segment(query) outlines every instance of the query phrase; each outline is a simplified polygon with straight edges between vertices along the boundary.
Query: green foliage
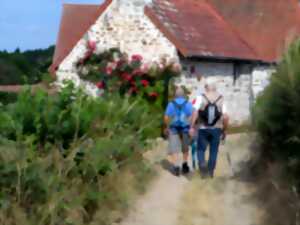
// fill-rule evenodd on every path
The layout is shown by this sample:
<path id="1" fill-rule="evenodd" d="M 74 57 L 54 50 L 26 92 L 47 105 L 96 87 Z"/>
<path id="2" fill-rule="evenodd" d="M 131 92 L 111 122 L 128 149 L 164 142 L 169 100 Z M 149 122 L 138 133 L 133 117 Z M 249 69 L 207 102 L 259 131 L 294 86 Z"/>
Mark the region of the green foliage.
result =
<path id="1" fill-rule="evenodd" d="M 6 104 L 14 102 L 17 100 L 17 93 L 13 93 L 12 91 L 12 93 L 6 92 L 0 92 L 0 104 Z"/>
<path id="2" fill-rule="evenodd" d="M 2 53 L 0 50 L 0 85 L 21 84 L 31 84 L 39 82 L 42 78 L 41 75 L 47 71 L 51 63 L 53 52 L 54 54 L 54 45 L 44 50 L 34 50 L 22 52 L 18 50 L 14 52 L 10 53 L 3 51 Z"/>
<path id="3" fill-rule="evenodd" d="M 29 88 L 24 90 L 18 97 L 18 99 L 15 103 L 3 106 L 0 115 L 2 122 L 0 126 L 0 135 L 15 141 L 34 134 L 36 143 L 43 145 L 47 143 L 56 144 L 68 148 L 71 142 L 75 141 L 84 136 L 93 136 L 94 134 L 106 136 L 110 135 L 113 136 L 126 132 L 131 133 L 140 132 L 142 138 L 153 126 L 146 127 L 154 120 L 149 116 L 150 106 L 142 99 L 135 99 L 128 97 L 121 97 L 118 95 L 108 95 L 100 99 L 95 99 L 83 94 L 81 90 L 75 90 L 71 83 L 57 95 L 53 96 L 42 90 L 38 90 L 33 95 Z M 90 127 L 98 123 L 102 125 L 100 129 L 96 126 Z M 158 127 L 154 125 L 154 130 Z"/>
<path id="4" fill-rule="evenodd" d="M 265 151 L 270 155 L 278 159 L 283 160 L 284 164 L 288 167 L 290 172 L 298 177 L 300 173 L 300 90 L 300 41 L 296 41 L 290 48 L 281 61 L 271 79 L 271 83 L 258 99 L 255 109 L 255 118 L 258 131 L 261 136 L 262 137 Z"/>
<path id="5" fill-rule="evenodd" d="M 72 84 L 68 84 L 58 95 L 49 95 L 40 89 L 34 93 L 28 88 L 20 93 L 16 102 L 1 106 L 0 117 L 0 185 L 1 189 L 0 200 L 0 223 L 9 225 L 22 223 L 32 225 L 40 224 L 44 225 L 49 224 L 111 224 L 112 220 L 110 210 L 121 210 L 126 208 L 128 188 L 134 185 L 138 188 L 142 188 L 143 181 L 136 182 L 132 177 L 146 178 L 150 173 L 143 163 L 142 153 L 146 146 L 147 139 L 156 137 L 159 131 L 160 114 L 156 114 L 149 103 L 142 98 L 136 98 L 113 94 L 94 99 L 73 88 Z M 134 165 L 129 171 L 127 165 Z"/>

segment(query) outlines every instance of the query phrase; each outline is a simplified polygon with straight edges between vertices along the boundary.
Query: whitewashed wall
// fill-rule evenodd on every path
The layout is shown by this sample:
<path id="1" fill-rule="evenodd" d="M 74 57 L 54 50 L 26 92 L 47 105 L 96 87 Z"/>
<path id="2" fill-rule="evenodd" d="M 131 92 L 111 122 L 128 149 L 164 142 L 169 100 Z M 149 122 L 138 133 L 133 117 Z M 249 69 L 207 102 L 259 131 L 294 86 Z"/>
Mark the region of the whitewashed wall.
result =
<path id="1" fill-rule="evenodd" d="M 270 76 L 271 71 L 270 67 L 259 67 L 252 69 L 251 65 L 244 64 L 246 65 L 241 66 L 239 75 L 234 81 L 234 67 L 233 63 L 221 63 L 199 62 L 183 60 L 182 63 L 185 70 L 182 77 L 177 80 L 177 84 L 183 85 L 191 91 L 191 99 L 198 95 L 199 91 L 201 92 L 204 88 L 204 84 L 203 79 L 200 83 L 195 75 L 200 74 L 206 79 L 214 80 L 217 85 L 218 91 L 224 96 L 226 105 L 231 119 L 231 124 L 238 125 L 244 123 L 250 120 L 251 116 L 251 108 L 257 94 L 262 91 Z M 190 69 L 192 65 L 195 66 L 196 73 L 191 76 Z"/>
<path id="2" fill-rule="evenodd" d="M 252 94 L 254 99 L 260 94 L 269 83 L 269 78 L 270 80 L 271 75 L 274 71 L 274 68 L 272 67 L 265 66 L 262 66 L 254 68 L 252 75 Z"/>
<path id="3" fill-rule="evenodd" d="M 97 41 L 97 48 L 96 52 L 102 52 L 111 48 L 119 47 L 121 51 L 126 53 L 130 56 L 134 54 L 139 54 L 143 56 L 145 63 L 154 61 L 158 62 L 162 58 L 166 58 L 167 60 L 178 61 L 177 51 L 174 45 L 161 33 L 144 13 L 144 6 L 147 1 L 143 0 L 126 1 L 124 0 L 114 0 L 113 2 L 77 44 L 68 56 L 64 60 L 59 67 L 57 73 L 58 83 L 60 83 L 66 79 L 72 80 L 77 85 L 86 84 L 80 80 L 76 72 L 76 64 L 85 54 L 87 50 L 87 40 Z M 92 95 L 96 94 L 97 89 L 91 85 L 88 85 L 88 92 Z"/>

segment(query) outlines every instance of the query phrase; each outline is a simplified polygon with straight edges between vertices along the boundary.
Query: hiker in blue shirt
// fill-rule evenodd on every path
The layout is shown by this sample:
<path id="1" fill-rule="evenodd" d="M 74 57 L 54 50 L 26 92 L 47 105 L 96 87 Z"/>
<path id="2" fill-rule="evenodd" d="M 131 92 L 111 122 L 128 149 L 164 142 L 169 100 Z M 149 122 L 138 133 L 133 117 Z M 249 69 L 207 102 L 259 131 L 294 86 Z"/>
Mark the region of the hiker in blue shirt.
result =
<path id="1" fill-rule="evenodd" d="M 164 120 L 166 129 L 165 128 L 165 133 L 168 137 L 169 144 L 168 149 L 169 162 L 173 165 L 173 171 L 176 176 L 179 176 L 180 174 L 179 153 L 182 152 L 183 156 L 182 173 L 185 174 L 189 173 L 190 170 L 188 165 L 189 149 L 189 135 L 190 123 L 191 117 L 193 113 L 193 107 L 191 103 L 187 99 L 184 94 L 184 90 L 180 87 L 177 87 L 174 100 L 169 103 L 165 112 Z"/>

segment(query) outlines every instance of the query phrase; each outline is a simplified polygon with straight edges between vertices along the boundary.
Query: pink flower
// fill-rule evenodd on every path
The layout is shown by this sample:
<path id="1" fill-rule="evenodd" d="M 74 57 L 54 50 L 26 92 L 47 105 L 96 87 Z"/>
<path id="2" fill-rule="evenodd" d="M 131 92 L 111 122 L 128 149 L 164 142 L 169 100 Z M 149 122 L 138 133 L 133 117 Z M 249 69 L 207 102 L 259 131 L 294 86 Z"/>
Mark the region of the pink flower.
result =
<path id="1" fill-rule="evenodd" d="M 178 63 L 174 63 L 172 67 L 172 70 L 175 72 L 180 72 L 182 68 L 180 64 Z"/>
<path id="2" fill-rule="evenodd" d="M 148 73 L 150 67 L 149 64 L 144 64 L 141 66 L 141 70 L 144 74 Z"/>
<path id="3" fill-rule="evenodd" d="M 109 67 L 113 69 L 114 71 L 117 67 L 117 62 L 109 62 L 107 65 L 107 67 Z"/>
<path id="4" fill-rule="evenodd" d="M 141 80 L 141 84 L 145 87 L 149 86 L 149 81 L 145 80 Z"/>
<path id="5" fill-rule="evenodd" d="M 134 80 L 131 80 L 130 83 L 132 86 L 132 87 L 136 87 L 136 84 Z"/>
<path id="6" fill-rule="evenodd" d="M 104 89 L 105 87 L 105 83 L 103 81 L 99 81 L 101 82 L 96 83 L 97 88 L 100 89 Z"/>
<path id="7" fill-rule="evenodd" d="M 165 67 L 165 65 L 161 63 L 160 62 L 158 66 L 159 70 L 163 70 Z"/>
<path id="8" fill-rule="evenodd" d="M 133 75 L 139 75 L 137 76 L 144 74 L 142 70 L 140 69 L 136 69 L 133 73 Z"/>
<path id="9" fill-rule="evenodd" d="M 115 63 L 117 63 L 117 67 L 120 67 L 124 65 L 125 61 L 124 60 L 120 60 Z"/>
<path id="10" fill-rule="evenodd" d="M 132 80 L 132 76 L 128 73 L 123 73 L 121 76 L 123 80 L 130 81 Z"/>
<path id="11" fill-rule="evenodd" d="M 160 95 L 159 94 L 155 92 L 152 92 L 148 94 L 150 96 L 148 97 L 156 98 Z"/>
<path id="12" fill-rule="evenodd" d="M 137 87 L 133 86 L 129 89 L 129 93 L 132 94 L 136 94 L 138 91 Z"/>
<path id="13" fill-rule="evenodd" d="M 113 68 L 111 66 L 107 66 L 106 69 L 106 73 L 107 75 L 111 75 L 113 71 Z"/>
<path id="14" fill-rule="evenodd" d="M 89 50 L 85 53 L 84 57 L 79 60 L 79 64 L 83 64 L 87 61 L 85 60 L 88 60 L 92 55 L 94 53 Z"/>
<path id="15" fill-rule="evenodd" d="M 137 55 L 132 55 L 131 60 L 135 62 L 137 61 L 140 62 L 144 59 L 143 58 L 141 55 L 135 54 Z"/>
<path id="16" fill-rule="evenodd" d="M 87 45 L 88 45 L 89 50 L 93 52 L 96 50 L 96 42 L 91 40 L 89 40 Z"/>

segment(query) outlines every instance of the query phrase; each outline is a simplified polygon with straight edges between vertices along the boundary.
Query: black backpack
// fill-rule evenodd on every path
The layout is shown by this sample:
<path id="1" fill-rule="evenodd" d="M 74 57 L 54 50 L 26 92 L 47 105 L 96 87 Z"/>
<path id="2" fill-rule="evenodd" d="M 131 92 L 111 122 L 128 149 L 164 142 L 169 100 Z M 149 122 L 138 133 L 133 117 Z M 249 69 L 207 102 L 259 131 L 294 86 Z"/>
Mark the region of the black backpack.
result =
<path id="1" fill-rule="evenodd" d="M 220 95 L 215 102 L 211 102 L 205 94 L 201 95 L 206 99 L 208 103 L 205 107 L 204 110 L 199 110 L 199 116 L 206 126 L 214 126 L 219 120 L 222 116 L 222 112 L 219 109 L 217 105 L 218 101 L 219 101 L 224 97 Z"/>

